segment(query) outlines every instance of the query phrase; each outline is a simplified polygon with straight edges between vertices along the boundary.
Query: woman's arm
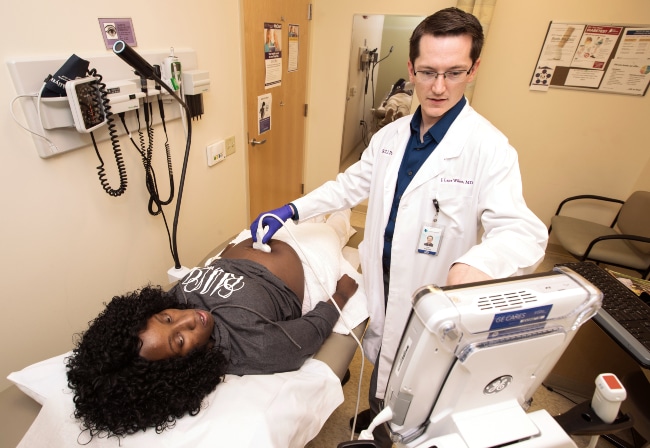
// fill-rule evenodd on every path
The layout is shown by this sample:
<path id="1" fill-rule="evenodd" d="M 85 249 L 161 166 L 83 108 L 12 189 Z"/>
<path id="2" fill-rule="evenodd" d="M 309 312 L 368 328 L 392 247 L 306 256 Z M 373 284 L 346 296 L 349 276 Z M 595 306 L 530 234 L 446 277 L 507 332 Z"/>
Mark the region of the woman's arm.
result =
<path id="1" fill-rule="evenodd" d="M 358 285 L 355 280 L 346 274 L 342 274 L 344 275 L 339 279 L 337 283 L 336 290 L 333 294 L 331 300 L 335 302 L 339 309 L 343 309 L 343 307 L 347 304 L 348 300 L 352 297 L 358 288 Z"/>

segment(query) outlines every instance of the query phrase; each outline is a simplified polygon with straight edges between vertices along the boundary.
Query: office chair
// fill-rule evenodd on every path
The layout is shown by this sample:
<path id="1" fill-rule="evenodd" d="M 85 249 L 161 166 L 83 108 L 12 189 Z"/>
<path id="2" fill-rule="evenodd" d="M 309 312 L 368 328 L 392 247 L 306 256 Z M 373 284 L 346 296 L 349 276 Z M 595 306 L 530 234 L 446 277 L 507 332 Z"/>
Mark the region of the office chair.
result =
<path id="1" fill-rule="evenodd" d="M 582 261 L 590 260 L 595 262 L 621 267 L 639 272 L 644 279 L 650 272 L 650 192 L 644 191 L 636 191 L 625 201 L 618 199 L 595 195 L 581 195 L 569 197 L 563 200 L 552 218 L 549 233 L 553 230 L 562 247 L 575 257 Z M 606 202 L 621 204 L 617 214 L 610 226 L 560 214 L 563 206 L 569 202 L 578 200 L 585 201 L 590 200 L 602 205 Z"/>

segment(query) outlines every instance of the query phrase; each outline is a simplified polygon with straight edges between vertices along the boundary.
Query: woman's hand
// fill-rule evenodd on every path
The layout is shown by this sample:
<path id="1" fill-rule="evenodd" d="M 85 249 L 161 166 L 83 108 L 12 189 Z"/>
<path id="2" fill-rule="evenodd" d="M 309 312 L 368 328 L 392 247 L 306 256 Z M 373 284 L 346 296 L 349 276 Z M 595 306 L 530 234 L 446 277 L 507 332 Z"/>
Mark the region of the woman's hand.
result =
<path id="1" fill-rule="evenodd" d="M 350 298 L 358 289 L 358 285 L 356 281 L 345 273 L 337 282 L 336 290 L 333 295 L 332 298 L 336 303 L 341 310 L 347 303 Z"/>

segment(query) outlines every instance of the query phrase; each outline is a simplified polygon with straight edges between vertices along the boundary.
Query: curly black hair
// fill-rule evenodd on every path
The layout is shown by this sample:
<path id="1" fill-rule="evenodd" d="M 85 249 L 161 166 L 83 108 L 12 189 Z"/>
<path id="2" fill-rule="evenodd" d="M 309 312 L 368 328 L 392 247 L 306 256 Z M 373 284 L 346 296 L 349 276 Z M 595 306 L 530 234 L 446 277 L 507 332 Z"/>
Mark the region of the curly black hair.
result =
<path id="1" fill-rule="evenodd" d="M 196 350 L 183 357 L 171 358 L 159 361 L 149 361 L 139 356 L 141 342 L 138 334 L 145 329 L 148 318 L 165 309 L 175 308 L 180 309 L 189 308 L 184 304 L 179 304 L 173 296 L 167 294 L 158 287 L 147 286 L 138 291 L 114 297 L 90 324 L 88 329 L 80 335 L 72 355 L 66 360 L 68 384 L 74 394 L 75 418 L 81 420 L 83 428 L 89 432 L 91 440 L 94 436 L 123 436 L 153 428 L 159 433 L 174 426 L 177 419 L 187 414 L 194 416 L 200 411 L 203 398 L 215 389 L 225 375 L 226 359 L 218 349 L 204 347 Z"/>

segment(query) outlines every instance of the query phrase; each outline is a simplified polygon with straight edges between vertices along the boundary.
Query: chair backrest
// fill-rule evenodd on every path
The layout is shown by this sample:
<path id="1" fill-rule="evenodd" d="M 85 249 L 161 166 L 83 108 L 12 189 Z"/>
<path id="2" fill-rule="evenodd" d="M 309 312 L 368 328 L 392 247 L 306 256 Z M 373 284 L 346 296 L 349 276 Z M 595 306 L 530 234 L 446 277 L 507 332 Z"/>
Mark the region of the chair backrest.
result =
<path id="1" fill-rule="evenodd" d="M 630 196 L 622 207 L 617 221 L 617 225 L 620 231 L 625 234 L 630 234 L 639 236 L 650 237 L 650 192 L 644 191 L 636 191 Z M 645 254 L 650 254 L 650 244 L 640 242 L 628 241 L 629 244 L 639 251 Z"/>

